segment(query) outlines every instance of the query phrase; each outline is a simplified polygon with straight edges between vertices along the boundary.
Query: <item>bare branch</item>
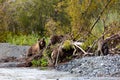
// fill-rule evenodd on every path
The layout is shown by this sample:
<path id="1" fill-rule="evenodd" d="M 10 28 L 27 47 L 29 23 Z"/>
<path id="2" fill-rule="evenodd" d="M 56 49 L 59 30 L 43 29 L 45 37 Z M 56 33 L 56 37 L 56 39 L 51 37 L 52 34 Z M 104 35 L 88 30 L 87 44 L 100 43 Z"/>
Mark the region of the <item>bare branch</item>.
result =
<path id="1" fill-rule="evenodd" d="M 86 52 L 79 46 L 75 43 L 73 43 L 73 45 L 80 49 L 84 54 L 89 54 Z"/>
<path id="2" fill-rule="evenodd" d="M 112 0 L 109 0 L 108 2 L 103 9 L 97 19 L 92 26 L 89 33 L 91 32 L 96 24 L 100 19 L 102 14 L 103 14 L 105 10 L 108 6 Z"/>

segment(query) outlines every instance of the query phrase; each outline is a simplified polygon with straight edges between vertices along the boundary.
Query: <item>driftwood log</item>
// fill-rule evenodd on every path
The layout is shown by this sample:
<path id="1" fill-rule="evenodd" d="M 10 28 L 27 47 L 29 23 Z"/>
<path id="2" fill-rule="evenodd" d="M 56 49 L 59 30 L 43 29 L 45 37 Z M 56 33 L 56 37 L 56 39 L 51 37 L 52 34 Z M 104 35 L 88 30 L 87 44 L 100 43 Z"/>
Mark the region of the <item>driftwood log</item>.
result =
<path id="1" fill-rule="evenodd" d="M 118 33 L 113 35 L 109 37 L 104 40 L 104 43 L 109 43 L 109 44 L 111 48 L 117 46 L 115 45 L 120 45 L 120 32 Z"/>
<path id="2" fill-rule="evenodd" d="M 31 64 L 32 60 L 36 60 L 41 58 L 43 55 L 44 54 L 42 54 L 44 49 L 42 50 L 41 50 L 39 54 L 36 54 L 32 56 L 25 58 L 21 58 L 16 60 L 19 62 L 19 61 L 23 63 L 18 64 L 17 67 L 31 67 L 32 66 L 32 62 Z"/>
<path id="3" fill-rule="evenodd" d="M 104 38 L 102 37 L 98 40 L 98 44 L 97 55 L 106 55 L 112 52 L 108 52 L 114 48 L 116 49 L 116 46 L 119 45 L 120 47 L 120 32 L 116 33 L 118 34 L 113 34 L 113 35 L 109 37 L 104 40 Z"/>

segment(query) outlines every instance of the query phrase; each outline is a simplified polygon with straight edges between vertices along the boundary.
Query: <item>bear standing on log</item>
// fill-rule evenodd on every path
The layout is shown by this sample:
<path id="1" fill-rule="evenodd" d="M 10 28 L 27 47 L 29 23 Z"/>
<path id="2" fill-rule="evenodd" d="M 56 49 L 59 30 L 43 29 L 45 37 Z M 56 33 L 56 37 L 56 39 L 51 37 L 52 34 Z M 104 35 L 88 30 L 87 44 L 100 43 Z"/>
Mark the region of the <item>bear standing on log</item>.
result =
<path id="1" fill-rule="evenodd" d="M 34 56 L 32 55 L 39 54 L 40 53 L 40 49 L 41 51 L 46 45 L 46 43 L 44 38 L 40 39 L 42 40 L 38 39 L 37 43 L 33 45 L 29 48 L 26 56 L 29 57 Z M 42 55 L 42 54 L 41 53 L 41 55 Z"/>

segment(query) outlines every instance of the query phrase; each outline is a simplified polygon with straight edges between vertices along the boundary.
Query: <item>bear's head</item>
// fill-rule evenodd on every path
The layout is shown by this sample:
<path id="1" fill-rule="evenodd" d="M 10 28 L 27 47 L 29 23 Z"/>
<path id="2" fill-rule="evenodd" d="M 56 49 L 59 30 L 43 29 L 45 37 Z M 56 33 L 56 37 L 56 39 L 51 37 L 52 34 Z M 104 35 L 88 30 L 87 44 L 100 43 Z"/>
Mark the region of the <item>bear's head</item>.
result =
<path id="1" fill-rule="evenodd" d="M 38 39 L 39 47 L 41 49 L 43 49 L 46 45 L 45 39 L 43 37 L 42 39 Z"/>

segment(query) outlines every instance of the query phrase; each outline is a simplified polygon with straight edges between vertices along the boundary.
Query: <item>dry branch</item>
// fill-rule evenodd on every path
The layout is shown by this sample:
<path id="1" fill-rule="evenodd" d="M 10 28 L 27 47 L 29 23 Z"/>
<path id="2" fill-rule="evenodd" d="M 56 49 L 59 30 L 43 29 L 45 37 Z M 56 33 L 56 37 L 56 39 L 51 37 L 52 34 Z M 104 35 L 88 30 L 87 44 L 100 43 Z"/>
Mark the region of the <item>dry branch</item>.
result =
<path id="1" fill-rule="evenodd" d="M 80 49 L 84 54 L 88 54 L 89 53 L 85 52 L 85 50 L 83 50 L 80 46 L 75 43 L 73 43 L 73 45 Z"/>
<path id="2" fill-rule="evenodd" d="M 60 49 L 63 43 L 62 41 L 60 45 L 59 44 L 58 52 L 55 64 L 56 67 L 58 65 L 58 61 L 60 53 Z"/>
<path id="3" fill-rule="evenodd" d="M 114 40 L 119 40 L 120 42 L 120 32 L 118 32 L 118 33 L 111 36 L 104 40 L 104 42 L 106 42 Z"/>

